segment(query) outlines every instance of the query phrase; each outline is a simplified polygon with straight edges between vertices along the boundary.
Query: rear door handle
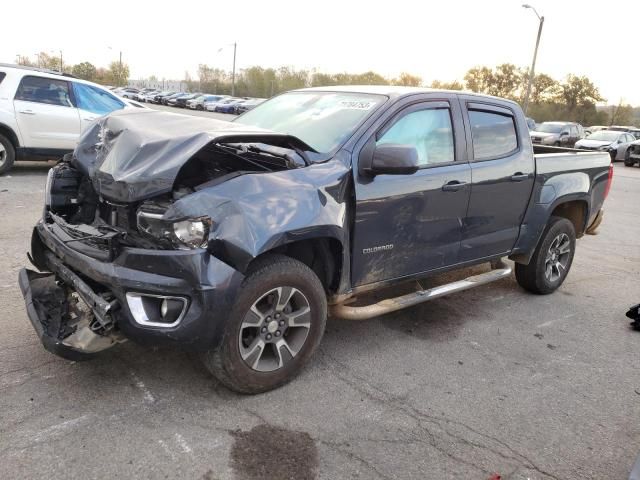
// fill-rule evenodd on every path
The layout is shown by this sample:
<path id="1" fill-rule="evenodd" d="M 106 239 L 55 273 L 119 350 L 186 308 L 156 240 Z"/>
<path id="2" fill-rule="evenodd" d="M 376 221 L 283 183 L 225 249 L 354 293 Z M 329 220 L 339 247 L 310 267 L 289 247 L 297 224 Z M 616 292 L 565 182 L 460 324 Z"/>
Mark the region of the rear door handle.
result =
<path id="1" fill-rule="evenodd" d="M 95 121 L 94 120 L 98 117 L 84 117 L 83 120 L 89 122 Z"/>
<path id="2" fill-rule="evenodd" d="M 31 110 L 22 110 L 24 111 L 19 111 L 19 113 L 30 115 L 36 115 L 34 114 L 36 113 Z"/>
<path id="3" fill-rule="evenodd" d="M 442 186 L 442 191 L 446 191 L 453 192 L 458 191 L 464 188 L 467 184 L 467 182 L 462 182 L 455 180 L 447 183 Z"/>
<path id="4" fill-rule="evenodd" d="M 517 172 L 511 176 L 511 181 L 518 182 L 524 181 L 528 179 L 529 179 L 529 174 L 524 174 L 520 172 Z"/>

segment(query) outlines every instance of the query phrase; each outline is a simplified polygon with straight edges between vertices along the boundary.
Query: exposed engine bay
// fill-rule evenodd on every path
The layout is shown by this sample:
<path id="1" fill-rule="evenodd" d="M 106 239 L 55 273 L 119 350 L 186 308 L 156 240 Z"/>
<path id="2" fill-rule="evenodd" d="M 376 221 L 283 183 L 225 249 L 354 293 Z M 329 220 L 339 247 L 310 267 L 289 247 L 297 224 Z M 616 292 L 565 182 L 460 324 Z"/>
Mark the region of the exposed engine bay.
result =
<path id="1" fill-rule="evenodd" d="M 271 172 L 303 167 L 309 164 L 303 151 L 258 143 L 213 143 L 204 147 L 182 166 L 176 177 L 172 191 L 152 198 L 134 202 L 118 202 L 101 197 L 96 191 L 93 181 L 75 166 L 76 159 L 70 156 L 50 171 L 47 182 L 45 219 L 70 247 L 102 261 L 110 260 L 120 246 L 127 246 L 154 249 L 194 248 L 204 246 L 211 224 L 210 220 L 203 218 L 194 224 L 193 219 L 173 223 L 173 231 L 171 225 L 162 218 L 172 203 L 195 192 L 212 187 L 242 175 Z"/>

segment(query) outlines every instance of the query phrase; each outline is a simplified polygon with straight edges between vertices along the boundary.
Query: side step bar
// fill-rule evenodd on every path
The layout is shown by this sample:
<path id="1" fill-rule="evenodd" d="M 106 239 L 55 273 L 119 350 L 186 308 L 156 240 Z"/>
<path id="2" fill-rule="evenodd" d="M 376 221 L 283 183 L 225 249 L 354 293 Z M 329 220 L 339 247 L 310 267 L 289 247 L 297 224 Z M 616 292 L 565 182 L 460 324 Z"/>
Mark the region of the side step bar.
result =
<path id="1" fill-rule="evenodd" d="M 331 312 L 334 317 L 350 320 L 365 320 L 399 310 L 409 307 L 453 293 L 465 290 L 496 281 L 511 275 L 512 267 L 501 265 L 503 268 L 497 268 L 485 273 L 469 277 L 465 279 L 429 289 L 416 291 L 412 293 L 397 297 L 383 300 L 374 304 L 362 306 L 351 306 L 344 304 L 338 304 L 331 307 Z"/>

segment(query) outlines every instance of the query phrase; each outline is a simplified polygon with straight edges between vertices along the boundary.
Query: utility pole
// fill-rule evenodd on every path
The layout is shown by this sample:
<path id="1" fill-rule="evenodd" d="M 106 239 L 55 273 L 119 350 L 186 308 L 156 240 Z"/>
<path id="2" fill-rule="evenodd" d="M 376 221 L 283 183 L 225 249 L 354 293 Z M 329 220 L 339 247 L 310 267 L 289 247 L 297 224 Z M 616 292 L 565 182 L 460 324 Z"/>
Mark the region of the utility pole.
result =
<path id="1" fill-rule="evenodd" d="M 62 50 L 60 50 L 60 72 L 62 75 L 63 71 L 63 61 Z"/>
<path id="2" fill-rule="evenodd" d="M 544 16 L 539 15 L 534 7 L 528 4 L 523 4 L 522 7 L 528 9 L 532 9 L 534 13 L 535 13 L 539 20 L 539 25 L 531 69 L 530 68 L 529 76 L 526 93 L 524 101 L 523 110 L 526 116 L 528 108 L 532 86 L 535 76 L 535 67 L 537 56 L 538 49 L 540 41 L 542 30 L 544 22 Z"/>
<path id="3" fill-rule="evenodd" d="M 236 58 L 236 52 L 237 44 L 235 41 L 233 45 L 234 47 L 233 61 L 232 74 L 232 86 L 231 97 L 235 96 L 235 78 Z"/>
<path id="4" fill-rule="evenodd" d="M 118 86 L 122 86 L 120 85 L 122 78 L 121 79 L 122 74 L 122 51 L 119 51 L 119 63 L 118 82 Z"/>

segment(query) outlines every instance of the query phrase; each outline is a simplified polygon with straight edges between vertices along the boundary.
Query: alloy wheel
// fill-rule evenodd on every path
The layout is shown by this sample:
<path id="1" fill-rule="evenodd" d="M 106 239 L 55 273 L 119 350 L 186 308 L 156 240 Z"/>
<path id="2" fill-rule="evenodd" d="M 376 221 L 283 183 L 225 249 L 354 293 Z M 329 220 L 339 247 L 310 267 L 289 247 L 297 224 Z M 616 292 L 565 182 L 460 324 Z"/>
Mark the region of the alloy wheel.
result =
<path id="1" fill-rule="evenodd" d="M 545 277 L 551 282 L 557 282 L 567 270 L 568 264 L 570 259 L 571 247 L 571 242 L 569 236 L 563 233 L 554 238 L 549 247 L 545 260 Z"/>
<path id="2" fill-rule="evenodd" d="M 306 296 L 296 288 L 283 286 L 270 290 L 255 301 L 245 316 L 241 325 L 239 335 L 239 347 L 241 358 L 252 369 L 261 372 L 272 372 L 284 367 L 300 352 L 308 337 L 311 325 L 311 311 L 309 302 Z"/>
<path id="3" fill-rule="evenodd" d="M 7 159 L 8 157 L 8 153 L 2 143 L 0 143 L 0 167 L 2 167 Z"/>

